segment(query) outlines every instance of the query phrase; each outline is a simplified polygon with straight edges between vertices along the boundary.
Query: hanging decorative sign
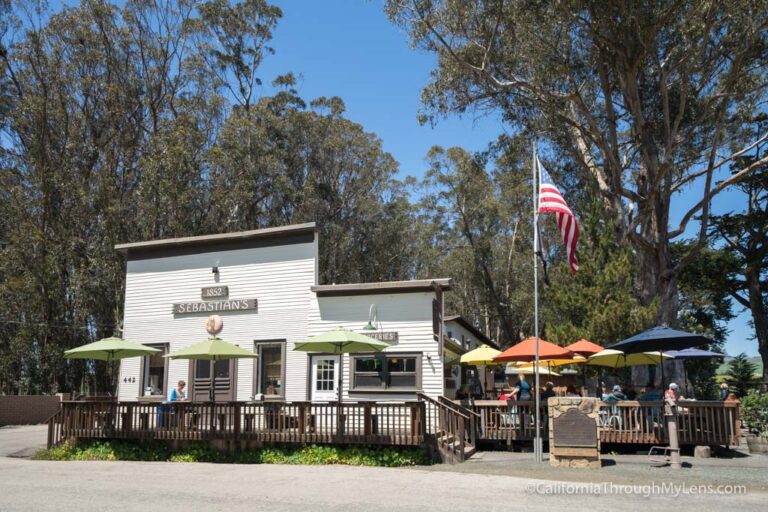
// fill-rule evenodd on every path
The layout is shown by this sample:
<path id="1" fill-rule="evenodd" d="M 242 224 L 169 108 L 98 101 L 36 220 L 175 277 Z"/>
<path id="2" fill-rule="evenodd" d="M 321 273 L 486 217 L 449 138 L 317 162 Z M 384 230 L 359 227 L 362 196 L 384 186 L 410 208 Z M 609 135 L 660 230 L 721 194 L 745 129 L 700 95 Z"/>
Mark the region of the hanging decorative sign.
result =
<path id="1" fill-rule="evenodd" d="M 212 315 L 207 318 L 206 324 L 206 330 L 211 336 L 215 336 L 221 332 L 223 328 L 223 320 L 221 316 L 217 315 Z"/>
<path id="2" fill-rule="evenodd" d="M 173 314 L 177 315 L 182 314 L 200 313 L 209 312 L 207 313 L 234 311 L 253 310 L 257 310 L 257 299 L 227 299 L 229 300 L 199 302 L 181 303 L 177 303 L 173 304 Z"/>

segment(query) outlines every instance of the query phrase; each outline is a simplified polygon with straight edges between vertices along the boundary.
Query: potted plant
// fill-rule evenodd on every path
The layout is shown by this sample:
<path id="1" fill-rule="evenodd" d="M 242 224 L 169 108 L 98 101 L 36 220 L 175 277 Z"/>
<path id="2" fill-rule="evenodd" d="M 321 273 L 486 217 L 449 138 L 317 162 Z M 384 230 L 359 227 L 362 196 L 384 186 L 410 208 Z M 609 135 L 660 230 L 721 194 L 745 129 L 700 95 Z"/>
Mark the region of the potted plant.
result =
<path id="1" fill-rule="evenodd" d="M 747 442 L 750 453 L 759 453 L 768 454 L 768 393 L 762 393 L 756 390 L 751 390 L 741 401 L 741 405 L 742 420 L 748 430 Z"/>

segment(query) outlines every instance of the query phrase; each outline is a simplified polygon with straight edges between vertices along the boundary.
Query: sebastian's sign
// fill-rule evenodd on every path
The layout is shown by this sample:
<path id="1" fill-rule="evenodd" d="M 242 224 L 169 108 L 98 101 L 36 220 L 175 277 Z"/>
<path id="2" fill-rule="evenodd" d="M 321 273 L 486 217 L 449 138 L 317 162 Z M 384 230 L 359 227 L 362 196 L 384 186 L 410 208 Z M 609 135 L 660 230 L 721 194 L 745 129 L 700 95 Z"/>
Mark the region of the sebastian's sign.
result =
<path id="1" fill-rule="evenodd" d="M 173 314 L 207 313 L 233 311 L 253 310 L 257 310 L 257 299 L 227 299 L 229 300 L 199 302 L 183 303 L 179 303 L 173 304 Z"/>

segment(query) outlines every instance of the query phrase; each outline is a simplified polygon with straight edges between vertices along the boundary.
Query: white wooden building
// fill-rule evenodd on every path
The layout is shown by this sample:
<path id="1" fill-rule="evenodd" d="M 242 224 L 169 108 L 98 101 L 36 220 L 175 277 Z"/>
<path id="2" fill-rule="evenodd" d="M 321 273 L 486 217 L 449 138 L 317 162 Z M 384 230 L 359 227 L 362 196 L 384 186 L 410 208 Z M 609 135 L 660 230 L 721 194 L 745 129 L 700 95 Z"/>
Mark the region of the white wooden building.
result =
<path id="1" fill-rule="evenodd" d="M 313 223 L 244 232 L 123 244 L 115 247 L 126 256 L 127 267 L 123 335 L 127 339 L 159 348 L 161 355 L 123 360 L 120 367 L 119 401 L 163 400 L 179 379 L 187 381 L 190 399 L 205 400 L 213 377 L 218 400 L 241 400 L 330 401 L 336 399 L 339 356 L 307 353 L 292 350 L 296 342 L 340 326 L 385 340 L 392 345 L 379 354 L 355 354 L 340 357 L 344 366 L 343 399 L 354 401 L 394 401 L 413 400 L 419 390 L 431 396 L 445 395 L 451 375 L 444 362 L 455 360 L 456 353 L 474 347 L 478 341 L 477 332 L 465 335 L 455 316 L 445 325 L 442 294 L 450 290 L 450 279 L 330 285 L 318 285 L 318 231 Z M 162 359 L 161 354 L 172 352 L 206 339 L 205 320 L 214 313 L 223 317 L 225 327 L 219 337 L 259 354 L 259 359 L 212 363 Z M 458 338 L 449 340 L 448 329 L 454 329 Z"/>

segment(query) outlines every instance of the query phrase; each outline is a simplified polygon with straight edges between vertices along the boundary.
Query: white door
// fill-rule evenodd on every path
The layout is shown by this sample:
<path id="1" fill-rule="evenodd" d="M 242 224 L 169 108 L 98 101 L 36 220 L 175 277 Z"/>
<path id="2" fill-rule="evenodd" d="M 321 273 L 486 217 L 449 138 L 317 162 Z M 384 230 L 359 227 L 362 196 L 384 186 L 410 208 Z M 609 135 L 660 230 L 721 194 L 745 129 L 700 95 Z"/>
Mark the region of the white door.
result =
<path id="1" fill-rule="evenodd" d="M 338 375 L 340 360 L 339 356 L 320 355 L 312 356 L 311 363 L 311 400 L 318 402 L 334 401 L 338 400 Z"/>

